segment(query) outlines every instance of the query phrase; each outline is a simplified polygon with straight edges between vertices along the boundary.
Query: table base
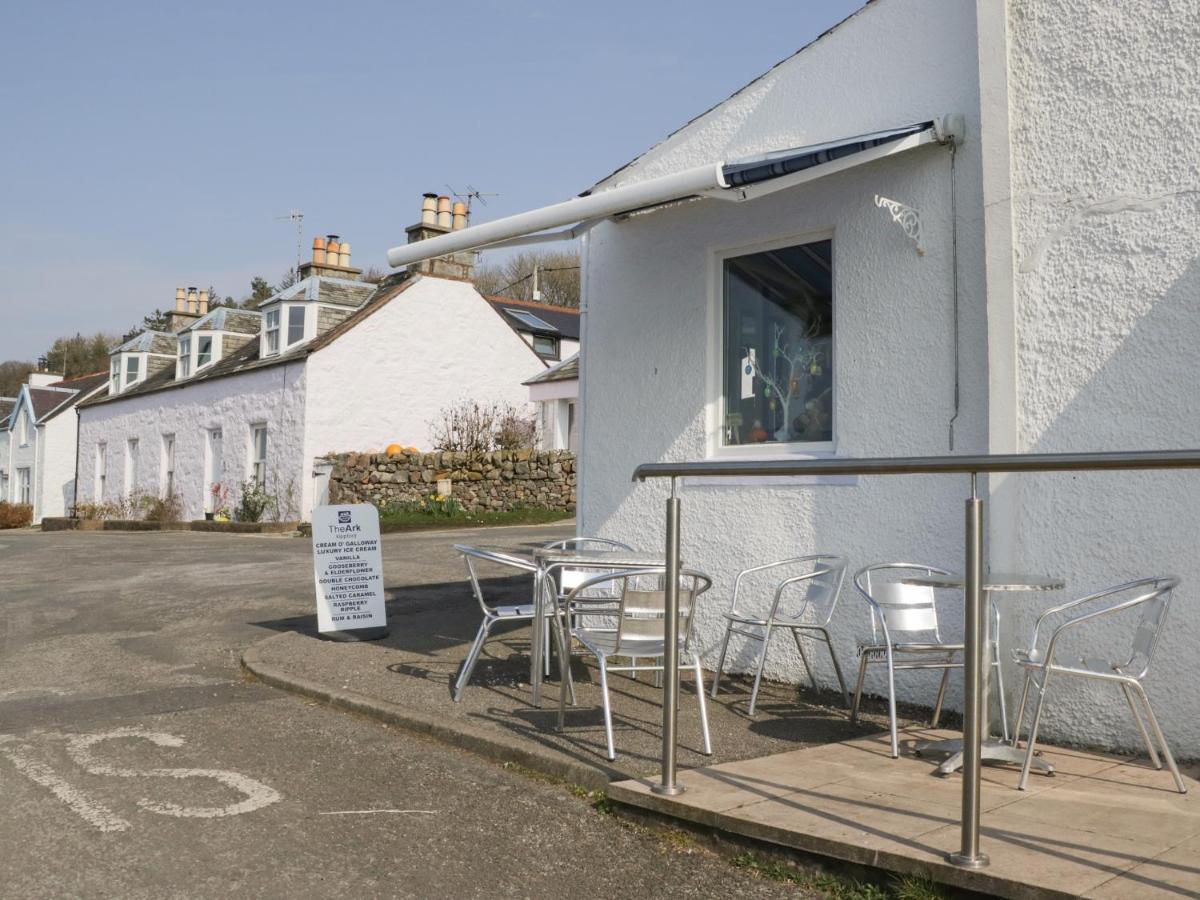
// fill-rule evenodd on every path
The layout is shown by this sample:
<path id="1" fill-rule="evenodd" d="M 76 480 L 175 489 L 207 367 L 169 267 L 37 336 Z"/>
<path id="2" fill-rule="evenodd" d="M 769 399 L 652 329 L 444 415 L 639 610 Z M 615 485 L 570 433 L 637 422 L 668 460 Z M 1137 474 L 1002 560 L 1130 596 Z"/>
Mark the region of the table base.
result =
<path id="1" fill-rule="evenodd" d="M 936 770 L 939 775 L 948 775 L 962 767 L 962 738 L 919 743 L 915 749 L 918 755 L 928 752 L 938 752 L 951 754 Z M 981 746 L 981 761 L 992 763 L 1022 765 L 1025 759 L 1026 751 L 1001 741 L 987 740 Z M 1055 770 L 1053 765 L 1042 758 L 1035 755 L 1031 763 L 1031 769 L 1051 776 Z"/>

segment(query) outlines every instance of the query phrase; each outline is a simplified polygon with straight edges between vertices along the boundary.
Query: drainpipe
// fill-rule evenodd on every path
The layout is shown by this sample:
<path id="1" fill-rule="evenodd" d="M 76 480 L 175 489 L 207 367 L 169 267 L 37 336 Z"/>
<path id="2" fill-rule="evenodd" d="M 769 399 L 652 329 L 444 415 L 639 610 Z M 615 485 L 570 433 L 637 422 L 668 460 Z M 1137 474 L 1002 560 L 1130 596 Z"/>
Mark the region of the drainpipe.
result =
<path id="1" fill-rule="evenodd" d="M 81 433 L 81 415 L 77 406 L 74 410 L 77 418 L 76 438 L 75 469 L 73 483 L 72 505 L 69 512 L 73 515 L 78 504 L 79 468 Z"/>

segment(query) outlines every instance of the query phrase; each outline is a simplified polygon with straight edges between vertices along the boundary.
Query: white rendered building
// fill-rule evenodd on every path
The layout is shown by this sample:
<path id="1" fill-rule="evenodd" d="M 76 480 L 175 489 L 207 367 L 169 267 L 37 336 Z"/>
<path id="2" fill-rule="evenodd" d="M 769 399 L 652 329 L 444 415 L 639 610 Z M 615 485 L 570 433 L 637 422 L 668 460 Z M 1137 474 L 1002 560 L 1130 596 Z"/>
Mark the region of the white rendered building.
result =
<path id="1" fill-rule="evenodd" d="M 496 242 L 583 236 L 582 452 L 588 463 L 579 482 L 579 529 L 650 548 L 662 546 L 664 483 L 630 484 L 636 465 L 658 461 L 1161 449 L 1200 447 L 1200 410 L 1194 399 L 1200 197 L 1194 148 L 1200 135 L 1195 0 L 1169 11 L 1150 1 L 1046 7 L 1035 0 L 877 0 L 573 200 L 388 254 L 392 263 Z M 1185 472 L 1020 475 L 988 480 L 987 552 L 992 569 L 1062 577 L 1070 598 L 1141 576 L 1172 573 L 1183 577 L 1147 686 L 1177 755 L 1200 756 L 1200 695 L 1196 675 L 1200 474 Z M 718 579 L 698 618 L 699 640 L 714 664 L 735 573 L 744 566 L 816 551 L 846 555 L 853 570 L 871 563 L 909 559 L 961 570 L 963 477 L 908 477 L 687 482 L 683 488 L 683 558 Z M 1121 698 L 1074 684 L 1046 712 L 1044 735 L 1108 746 L 1139 747 L 1140 737 Z M 870 635 L 866 607 L 850 587 L 832 624 L 842 662 L 853 668 L 857 642 Z M 1005 608 L 1004 645 L 1024 640 L 1046 597 L 1017 595 Z M 778 642 L 767 675 L 796 682 L 806 677 L 795 649 Z M 937 678 L 911 673 L 896 681 L 902 699 L 932 704 Z M 1101 646 L 1129 648 L 1131 624 L 1110 621 L 1088 633 Z M 961 636 L 961 607 L 946 604 L 943 633 Z M 834 685 L 829 662 L 813 652 L 819 682 Z M 749 664 L 753 649 L 734 644 L 735 667 Z M 871 673 L 867 691 L 883 693 L 882 670 Z M 961 681 L 952 678 L 950 704 L 961 702 Z"/>
<path id="2" fill-rule="evenodd" d="M 319 238 L 313 261 L 301 267 L 301 280 L 263 302 L 256 311 L 215 308 L 168 337 L 174 346 L 172 364 L 132 384 L 116 379 L 109 393 L 81 407 L 79 498 L 112 501 L 135 494 L 178 495 L 187 520 L 236 504 L 241 483 L 258 482 L 276 500 L 280 519 L 308 519 L 322 489 L 313 459 L 334 451 L 380 450 L 393 443 L 429 448 L 430 425 L 448 405 L 463 399 L 528 405 L 523 380 L 547 364 L 529 339 L 471 285 L 469 261 L 441 261 L 420 271 L 391 275 L 378 286 L 358 280 L 360 270 L 349 268 L 349 244 L 342 244 L 340 256 Z M 158 351 L 159 336 L 114 350 L 113 373 L 127 370 L 117 357 Z M 414 239 L 450 230 L 430 225 L 413 227 Z"/>

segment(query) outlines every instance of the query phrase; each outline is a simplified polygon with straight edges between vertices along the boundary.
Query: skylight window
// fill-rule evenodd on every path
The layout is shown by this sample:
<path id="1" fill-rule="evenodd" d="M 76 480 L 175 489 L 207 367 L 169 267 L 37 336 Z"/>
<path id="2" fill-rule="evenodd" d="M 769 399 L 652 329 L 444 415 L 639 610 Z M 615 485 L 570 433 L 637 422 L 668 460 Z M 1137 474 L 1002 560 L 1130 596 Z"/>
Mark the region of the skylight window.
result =
<path id="1" fill-rule="evenodd" d="M 505 308 L 505 312 L 522 323 L 535 330 L 557 333 L 558 329 L 532 313 L 525 310 L 510 308 Z"/>

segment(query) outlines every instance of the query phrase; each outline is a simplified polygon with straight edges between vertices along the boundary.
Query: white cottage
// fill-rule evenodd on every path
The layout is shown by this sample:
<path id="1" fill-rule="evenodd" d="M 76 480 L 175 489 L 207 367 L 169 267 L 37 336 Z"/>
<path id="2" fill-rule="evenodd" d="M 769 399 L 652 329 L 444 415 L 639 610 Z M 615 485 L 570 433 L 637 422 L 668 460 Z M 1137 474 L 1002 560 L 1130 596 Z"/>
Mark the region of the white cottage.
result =
<path id="1" fill-rule="evenodd" d="M 579 485 L 580 528 L 654 548 L 662 544 L 662 484 L 631 485 L 636 465 L 660 460 L 1158 449 L 1200 446 L 1200 417 L 1192 396 L 1199 284 L 1200 195 L 1194 146 L 1200 137 L 1198 0 L 1166 8 L 1152 1 L 1047 6 L 1034 0 L 877 0 L 573 200 L 388 253 L 392 264 L 412 263 L 424 253 L 559 237 L 583 239 L 582 453 L 590 461 Z M 1183 577 L 1148 687 L 1178 755 L 1200 756 L 1200 690 L 1196 689 L 1198 488 L 1196 473 L 1101 473 L 991 478 L 987 543 L 991 567 L 1060 576 L 1074 597 L 1139 576 L 1174 573 Z M 711 664 L 736 570 L 754 563 L 822 550 L 847 555 L 852 567 L 913 558 L 955 570 L 962 566 L 962 478 L 908 477 L 687 484 L 683 496 L 683 558 L 718 577 L 698 625 Z M 1121 697 L 1071 684 L 1073 701 L 1050 704 L 1043 733 L 1087 743 L 1139 747 L 1140 738 Z M 869 629 L 866 607 L 850 589 L 834 621 L 834 640 L 845 662 Z M 1025 635 L 1045 600 L 1032 595 L 1008 604 L 1003 640 Z M 792 681 L 803 677 L 799 657 L 780 642 L 767 674 Z M 909 676 L 898 683 L 901 697 L 930 704 L 937 682 Z M 1095 641 L 1129 648 L 1131 625 L 1124 621 L 1093 630 Z M 815 653 L 818 681 L 833 686 L 829 664 Z M 944 629 L 962 634 L 954 603 Z M 743 668 L 752 652 L 734 646 Z M 867 688 L 882 693 L 881 673 Z"/>
<path id="2" fill-rule="evenodd" d="M 45 372 L 32 372 L 12 403 L 4 428 L 5 436 L 0 441 L 0 499 L 33 506 L 33 523 L 38 523 L 45 517 L 66 516 L 73 506 L 75 494 L 75 460 L 78 421 L 75 408 L 80 403 L 103 392 L 107 379 L 106 373 L 101 372 L 69 379 Z"/>
<path id="3" fill-rule="evenodd" d="M 81 501 L 112 502 L 134 494 L 178 495 L 186 518 L 198 518 L 225 503 L 236 503 L 241 482 L 255 482 L 277 501 L 281 518 L 307 518 L 322 489 L 313 459 L 338 450 L 380 448 L 395 443 L 428 446 L 429 425 L 445 407 L 463 398 L 526 405 L 524 379 L 547 366 L 548 351 L 468 281 L 473 255 L 436 261 L 410 273 L 397 273 L 377 285 L 359 281 L 360 270 L 349 267 L 349 246 L 332 237 L 314 241 L 314 259 L 301 267 L 301 281 L 273 295 L 254 311 L 219 308 L 202 314 L 189 303 L 183 311 L 183 326 L 169 335 L 144 334 L 115 349 L 110 391 L 80 408 L 79 494 Z M 415 240 L 452 230 L 427 223 L 409 230 Z M 129 380 L 125 374 L 133 357 L 146 377 Z M 174 346 L 168 355 L 162 350 L 163 336 Z"/>

